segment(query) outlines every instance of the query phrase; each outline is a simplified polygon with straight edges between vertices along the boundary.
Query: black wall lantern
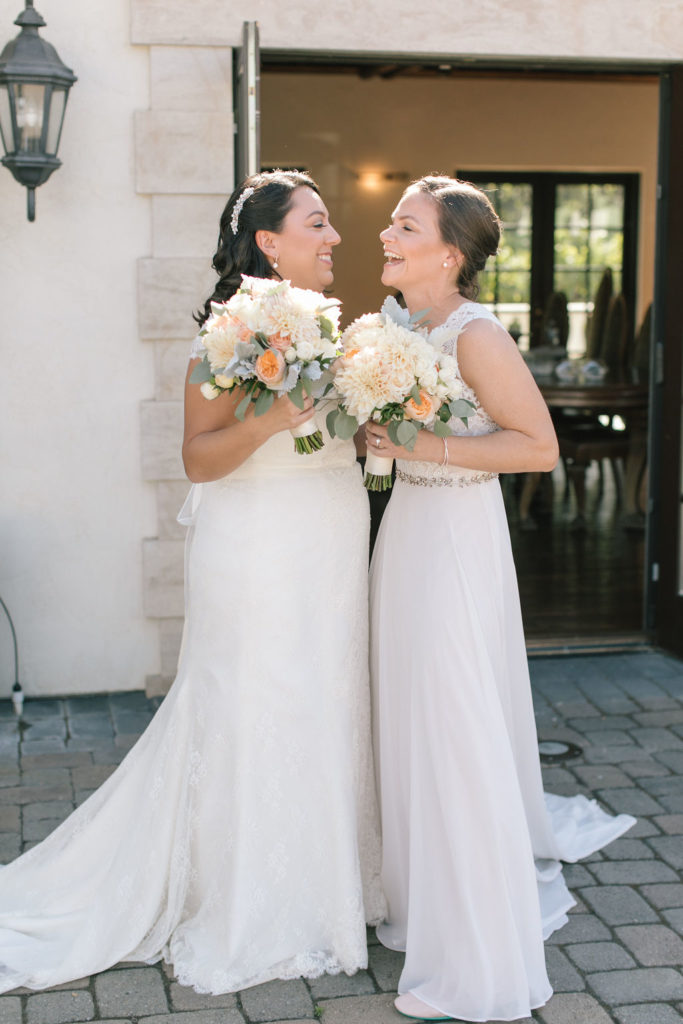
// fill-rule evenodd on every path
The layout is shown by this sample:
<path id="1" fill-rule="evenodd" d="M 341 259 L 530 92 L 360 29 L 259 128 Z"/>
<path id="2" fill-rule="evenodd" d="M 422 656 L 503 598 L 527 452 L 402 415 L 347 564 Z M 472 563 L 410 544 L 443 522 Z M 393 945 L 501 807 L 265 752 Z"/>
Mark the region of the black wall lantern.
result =
<path id="1" fill-rule="evenodd" d="M 33 6 L 33 0 L 25 0 L 25 8 L 13 23 L 22 27 L 19 35 L 6 45 L 0 56 L 0 134 L 5 152 L 2 163 L 28 191 L 27 208 L 29 222 L 35 220 L 35 188 L 45 182 L 61 162 L 56 155 L 59 144 L 69 89 L 76 80 L 76 76 L 60 59 L 54 47 L 39 36 L 38 30 L 47 24 Z"/>

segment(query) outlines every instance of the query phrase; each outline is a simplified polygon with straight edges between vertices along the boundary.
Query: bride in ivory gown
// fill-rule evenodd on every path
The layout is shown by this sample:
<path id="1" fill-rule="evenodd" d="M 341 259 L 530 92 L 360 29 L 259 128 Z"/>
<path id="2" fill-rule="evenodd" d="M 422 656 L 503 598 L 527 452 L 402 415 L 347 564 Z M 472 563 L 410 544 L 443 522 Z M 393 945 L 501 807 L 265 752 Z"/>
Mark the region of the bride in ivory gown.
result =
<path id="1" fill-rule="evenodd" d="M 371 422 L 366 427 L 369 450 L 397 459 L 397 480 L 380 528 L 371 569 L 371 670 L 375 708 L 375 754 L 379 769 L 384 852 L 382 876 L 389 912 L 377 934 L 384 945 L 407 952 L 395 1007 L 415 1019 L 484 1021 L 526 1018 L 552 995 L 545 967 L 543 939 L 563 925 L 574 902 L 563 881 L 560 860 L 576 861 L 615 839 L 635 823 L 629 815 L 610 816 L 584 797 L 544 796 L 516 580 L 498 472 L 551 471 L 557 459 L 557 445 L 548 410 L 512 339 L 493 315 L 476 301 L 476 275 L 498 248 L 500 224 L 485 194 L 472 186 L 449 178 L 427 177 L 408 187 L 382 237 L 386 260 L 382 282 L 403 292 L 410 313 L 427 309 L 432 345 L 455 357 L 474 412 L 466 422 L 453 421 L 454 436 L 445 439 L 421 430 L 412 453 L 391 443 L 386 428 Z"/>
<path id="2" fill-rule="evenodd" d="M 194 343 L 186 388 L 184 460 L 193 488 L 183 519 L 191 524 L 186 565 L 187 615 L 177 679 L 145 733 L 108 781 L 43 842 L 0 871 L 0 992 L 17 987 L 46 988 L 103 970 L 122 960 L 169 961 L 181 983 L 219 994 L 275 979 L 354 971 L 367 965 L 365 923 L 384 916 L 379 881 L 379 836 L 370 739 L 367 634 L 368 505 L 352 443 L 326 438 L 321 452 L 297 455 L 288 429 L 313 417 L 310 399 L 302 412 L 285 397 L 258 419 L 235 420 L 235 398 L 227 393 L 209 403 L 188 379 L 202 345 Z M 220 276 L 213 299 L 226 300 L 239 286 L 242 275 L 290 278 L 293 284 L 321 291 L 332 283 L 332 248 L 340 241 L 313 180 L 294 171 L 254 175 L 232 194 L 224 212 L 214 265 Z"/>

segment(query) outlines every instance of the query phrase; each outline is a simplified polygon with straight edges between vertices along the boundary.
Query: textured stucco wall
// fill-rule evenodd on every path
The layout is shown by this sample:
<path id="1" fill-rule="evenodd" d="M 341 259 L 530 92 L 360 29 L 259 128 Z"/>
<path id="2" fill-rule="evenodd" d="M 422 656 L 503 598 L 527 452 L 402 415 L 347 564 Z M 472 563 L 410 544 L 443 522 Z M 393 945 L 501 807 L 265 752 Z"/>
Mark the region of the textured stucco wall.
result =
<path id="1" fill-rule="evenodd" d="M 157 630 L 143 613 L 141 536 L 157 531 L 153 488 L 141 478 L 139 404 L 154 391 L 154 352 L 137 337 L 136 259 L 150 252 L 151 201 L 134 191 L 133 111 L 149 104 L 147 50 L 130 45 L 130 11 L 126 2 L 57 4 L 47 1 L 36 5 L 48 23 L 42 33 L 79 77 L 69 99 L 60 153 L 64 165 L 37 192 L 37 218 L 31 225 L 26 218 L 26 192 L 0 167 L 0 592 L 12 612 L 19 639 L 21 678 L 28 694 L 41 694 L 138 688 L 159 665 Z M 0 618 L 0 697 L 10 692 L 12 667 L 9 630 Z M 0 0 L 0 46 L 18 33 L 12 22 L 23 5 L 17 0 Z"/>

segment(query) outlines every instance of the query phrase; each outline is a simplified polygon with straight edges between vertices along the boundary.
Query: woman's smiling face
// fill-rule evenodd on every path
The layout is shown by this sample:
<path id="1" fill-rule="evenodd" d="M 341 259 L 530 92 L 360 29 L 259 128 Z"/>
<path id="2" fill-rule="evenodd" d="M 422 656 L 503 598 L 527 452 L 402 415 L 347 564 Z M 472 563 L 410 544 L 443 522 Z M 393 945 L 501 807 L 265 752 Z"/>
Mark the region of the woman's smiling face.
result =
<path id="1" fill-rule="evenodd" d="M 312 188 L 300 187 L 295 190 L 290 208 L 284 220 L 281 232 L 271 234 L 274 244 L 274 251 L 278 261 L 278 273 L 282 278 L 290 280 L 295 286 L 321 291 L 333 283 L 333 268 L 332 249 L 342 240 L 330 222 L 328 212 L 320 196 Z"/>
<path id="2" fill-rule="evenodd" d="M 455 264 L 453 251 L 443 240 L 438 219 L 438 209 L 436 203 L 422 192 L 408 190 L 392 213 L 392 225 L 379 234 L 384 247 L 385 262 L 381 279 L 383 284 L 405 293 L 406 289 L 418 287 L 433 280 L 439 272 L 444 273 L 444 262 L 448 261 L 451 272 Z"/>

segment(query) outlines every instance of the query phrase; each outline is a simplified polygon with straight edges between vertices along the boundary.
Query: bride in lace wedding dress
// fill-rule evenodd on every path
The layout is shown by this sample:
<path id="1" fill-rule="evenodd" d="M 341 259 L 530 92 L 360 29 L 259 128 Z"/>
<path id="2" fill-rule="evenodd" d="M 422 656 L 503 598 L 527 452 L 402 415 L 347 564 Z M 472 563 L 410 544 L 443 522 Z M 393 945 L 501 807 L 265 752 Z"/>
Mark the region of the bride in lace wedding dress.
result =
<path id="1" fill-rule="evenodd" d="M 203 992 L 222 993 L 275 979 L 354 971 L 367 965 L 365 923 L 384 916 L 379 881 L 379 839 L 370 738 L 367 654 L 367 572 L 368 506 L 352 443 L 326 438 L 322 451 L 298 456 L 288 429 L 313 417 L 309 399 L 302 412 L 287 399 L 276 401 L 266 415 L 237 422 L 230 394 L 208 403 L 188 379 L 184 459 L 194 486 L 183 517 L 191 526 L 186 569 L 187 616 L 177 678 L 148 729 L 108 781 L 43 842 L 0 871 L 0 992 L 22 985 L 42 989 L 101 971 L 122 960 L 169 961 L 180 981 Z M 313 181 L 292 171 L 255 175 L 227 203 L 214 265 L 221 276 L 213 299 L 225 300 L 238 288 L 241 274 L 290 277 L 294 285 L 321 290 L 332 283 L 332 247 L 339 242 Z"/>
<path id="2" fill-rule="evenodd" d="M 431 177 L 409 186 L 382 237 L 386 259 L 383 282 L 402 291 L 410 312 L 428 309 L 431 344 L 455 357 L 474 415 L 452 424 L 456 435 L 445 440 L 424 429 L 411 453 L 392 444 L 383 426 L 367 424 L 368 449 L 397 459 L 397 480 L 380 529 L 371 570 L 371 669 L 375 706 L 375 753 L 379 769 L 384 851 L 382 878 L 388 903 L 388 918 L 377 930 L 384 945 L 407 952 L 395 1007 L 406 1016 L 424 1020 L 492 1021 L 526 1018 L 553 994 L 545 968 L 543 939 L 566 922 L 566 911 L 575 903 L 563 882 L 560 860 L 576 861 L 615 839 L 635 823 L 629 815 L 610 816 L 584 797 L 544 796 L 516 579 L 498 473 L 553 469 L 558 453 L 549 413 L 511 338 L 492 314 L 474 301 L 477 272 L 497 249 L 500 229 L 496 215 L 483 192 L 453 179 Z"/>

